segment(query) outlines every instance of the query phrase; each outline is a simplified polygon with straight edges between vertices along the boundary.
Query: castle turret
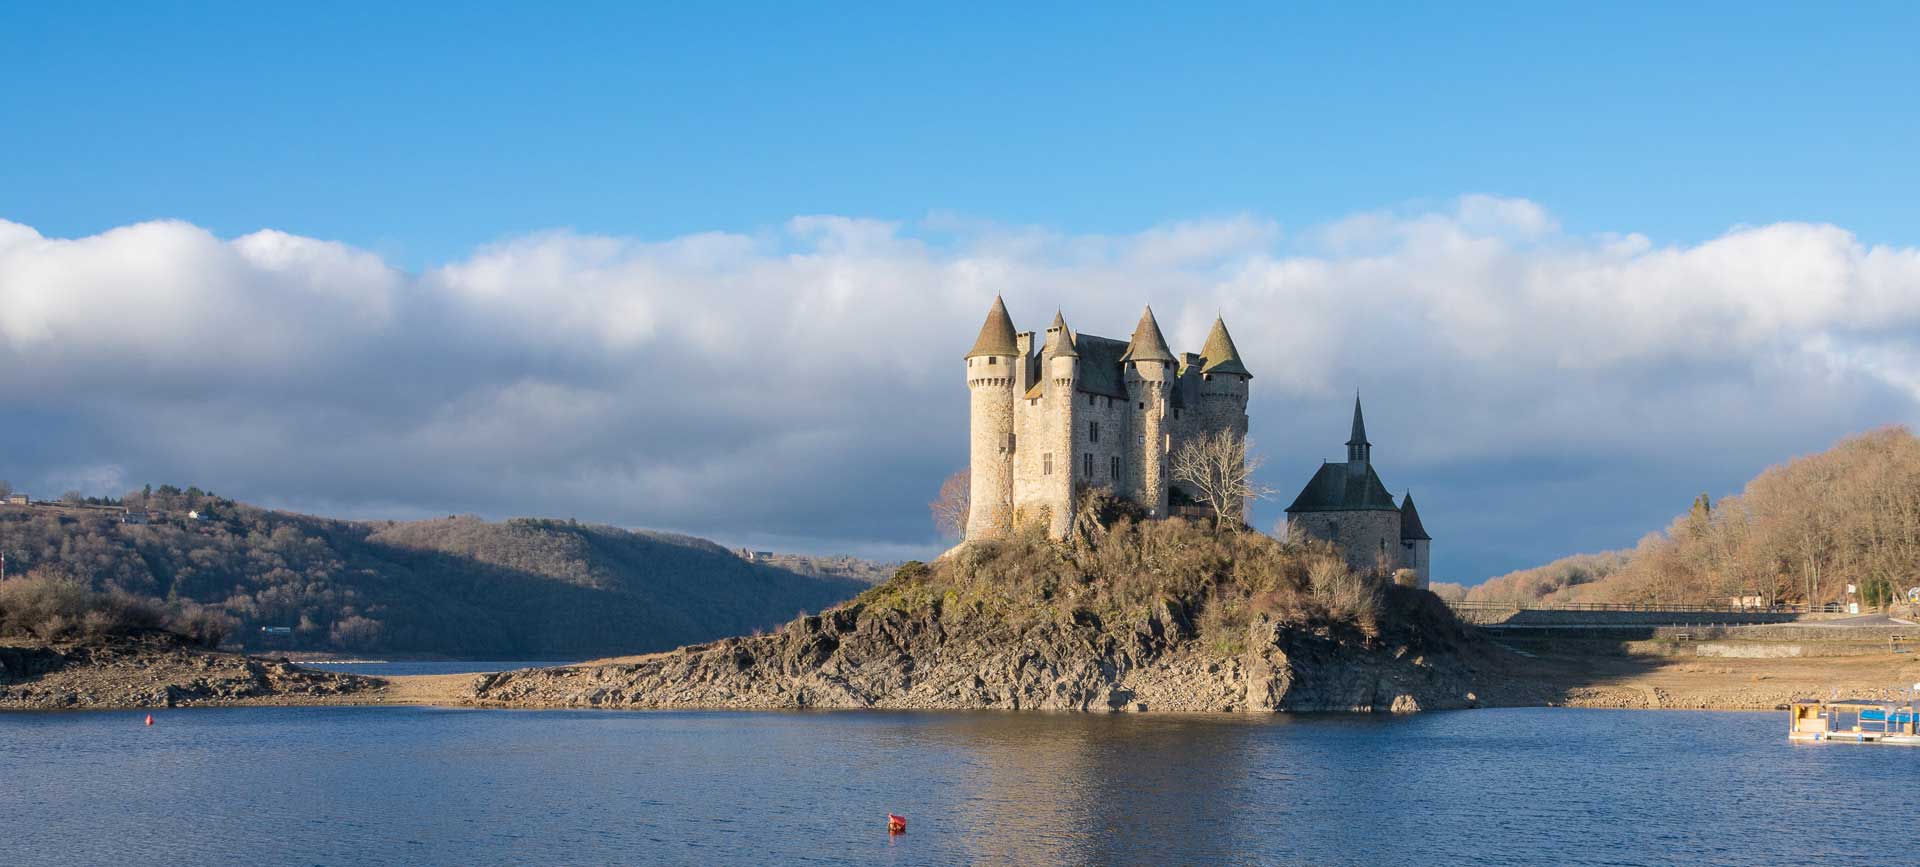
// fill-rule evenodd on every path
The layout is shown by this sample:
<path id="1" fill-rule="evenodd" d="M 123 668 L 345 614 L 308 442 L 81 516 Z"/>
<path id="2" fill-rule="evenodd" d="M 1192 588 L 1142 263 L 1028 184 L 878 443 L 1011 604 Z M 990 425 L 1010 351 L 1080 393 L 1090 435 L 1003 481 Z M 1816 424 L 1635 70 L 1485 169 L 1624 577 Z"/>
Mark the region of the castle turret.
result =
<path id="1" fill-rule="evenodd" d="M 1187 412 L 1197 415 L 1192 424 L 1194 429 L 1212 431 L 1226 430 L 1241 438 L 1246 438 L 1249 427 L 1247 407 L 1251 374 L 1245 366 L 1221 317 L 1217 317 L 1202 350 L 1198 381 L 1185 383 L 1198 394 L 1187 401 Z M 1247 518 L 1247 504 L 1243 502 L 1239 509 L 1241 521 Z"/>
<path id="2" fill-rule="evenodd" d="M 1077 457 L 1074 435 L 1081 413 L 1075 397 L 1079 371 L 1079 358 L 1074 335 L 1059 311 L 1048 328 L 1040 360 L 1046 378 L 1044 388 L 1045 420 L 1041 426 L 1045 437 L 1043 461 L 1045 473 L 1037 486 L 1039 494 L 1038 504 L 1045 507 L 1049 534 L 1062 538 L 1071 528 L 1076 481 L 1084 481 L 1082 468 Z"/>
<path id="3" fill-rule="evenodd" d="M 1126 388 L 1134 404 L 1133 429 L 1139 432 L 1138 490 L 1144 493 L 1141 502 L 1152 518 L 1167 516 L 1168 456 L 1171 429 L 1167 415 L 1175 359 L 1164 338 L 1152 311 L 1148 305 L 1121 359 L 1125 366 Z"/>
<path id="4" fill-rule="evenodd" d="M 966 355 L 967 381 L 970 392 L 970 507 L 966 536 L 970 539 L 996 537 L 1011 531 L 1012 524 L 1012 460 L 1014 447 L 1013 404 L 1017 394 L 1015 360 L 1020 355 L 1014 327 L 1002 299 L 997 296 L 971 351 Z"/>
<path id="5" fill-rule="evenodd" d="M 1418 588 L 1427 589 L 1430 583 L 1430 537 L 1423 526 L 1409 491 L 1405 496 L 1400 508 L 1400 531 L 1402 547 L 1402 567 L 1415 570 Z"/>

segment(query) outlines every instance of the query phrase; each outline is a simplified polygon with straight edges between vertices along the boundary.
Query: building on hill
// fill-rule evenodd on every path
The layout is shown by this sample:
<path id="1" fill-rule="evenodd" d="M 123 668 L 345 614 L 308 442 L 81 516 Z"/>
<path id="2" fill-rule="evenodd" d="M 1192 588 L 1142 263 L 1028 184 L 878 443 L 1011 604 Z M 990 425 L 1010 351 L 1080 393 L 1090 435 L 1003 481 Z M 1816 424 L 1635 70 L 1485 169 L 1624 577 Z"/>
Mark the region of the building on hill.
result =
<path id="1" fill-rule="evenodd" d="M 1360 400 L 1356 397 L 1351 431 L 1345 463 L 1324 462 L 1286 511 L 1288 538 L 1295 540 L 1319 539 L 1335 543 L 1344 551 L 1350 568 L 1363 574 L 1388 575 L 1401 568 L 1413 570 L 1422 589 L 1430 582 L 1430 537 L 1425 530 L 1409 492 L 1398 505 L 1373 468 Z"/>
<path id="2" fill-rule="evenodd" d="M 1193 493 L 1169 478 L 1168 457 L 1186 441 L 1224 429 L 1245 437 L 1250 374 L 1222 320 L 1216 320 L 1200 354 L 1173 355 L 1149 306 L 1126 341 L 1072 331 L 1058 312 L 1042 340 L 1031 332 L 1017 332 L 1002 300 L 997 297 L 965 362 L 971 403 L 969 539 L 994 538 L 1032 521 L 1042 524 L 1058 538 L 1069 530 L 1076 492 L 1101 486 L 1138 503 L 1150 517 L 1167 517 L 1171 502 L 1193 501 Z"/>

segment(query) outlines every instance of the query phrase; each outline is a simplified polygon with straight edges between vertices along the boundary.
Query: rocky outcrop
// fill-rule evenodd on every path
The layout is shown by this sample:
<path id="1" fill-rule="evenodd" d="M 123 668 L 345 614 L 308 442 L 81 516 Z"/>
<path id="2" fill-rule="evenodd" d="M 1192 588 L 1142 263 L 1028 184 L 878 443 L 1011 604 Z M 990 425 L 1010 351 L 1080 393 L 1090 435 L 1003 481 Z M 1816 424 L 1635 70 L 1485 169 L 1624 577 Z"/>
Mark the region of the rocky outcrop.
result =
<path id="1" fill-rule="evenodd" d="M 1106 624 L 1084 610 L 1062 619 L 1019 623 L 971 610 L 906 612 L 856 604 L 794 621 L 775 634 L 726 640 L 628 660 L 488 675 L 477 680 L 470 701 L 481 705 L 529 707 L 798 709 L 802 708 L 985 709 L 1223 712 L 1326 711 L 1409 711 L 1477 705 L 1472 678 L 1477 648 L 1458 627 L 1443 637 L 1418 624 L 1372 638 L 1347 629 L 1301 627 L 1258 618 L 1238 642 L 1201 639 L 1179 606 L 1164 601 L 1134 623 Z"/>
<path id="2" fill-rule="evenodd" d="M 167 634 L 103 639 L 54 646 L 0 645 L 0 709 L 87 709 L 144 708 L 252 704 L 306 704 L 350 701 L 371 696 L 385 687 L 382 680 L 306 670 L 282 660 L 267 660 L 194 648 Z"/>

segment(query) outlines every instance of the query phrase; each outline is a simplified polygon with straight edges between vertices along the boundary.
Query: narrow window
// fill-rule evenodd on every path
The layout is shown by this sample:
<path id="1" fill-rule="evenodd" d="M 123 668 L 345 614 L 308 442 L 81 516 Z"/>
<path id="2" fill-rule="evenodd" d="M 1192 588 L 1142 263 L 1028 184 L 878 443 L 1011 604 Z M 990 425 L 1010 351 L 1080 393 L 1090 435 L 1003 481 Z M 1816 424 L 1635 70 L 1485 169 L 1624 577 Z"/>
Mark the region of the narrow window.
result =
<path id="1" fill-rule="evenodd" d="M 1117 480 L 1120 476 L 1121 468 L 1120 458 L 1117 456 L 1110 457 L 1110 477 Z"/>
<path id="2" fill-rule="evenodd" d="M 1137 408 L 1143 411 L 1145 407 L 1144 402 L 1139 402 Z"/>
<path id="3" fill-rule="evenodd" d="M 1008 451 L 1015 451 L 1017 447 L 1017 435 L 1013 434 L 1009 434 L 1007 444 Z"/>
<path id="4" fill-rule="evenodd" d="M 1091 479 L 1093 475 L 1093 455 L 1090 453 L 1084 453 L 1083 458 L 1083 474 L 1086 478 Z"/>
<path id="5" fill-rule="evenodd" d="M 997 365 L 998 360 L 998 356 L 989 356 L 989 365 Z"/>
<path id="6" fill-rule="evenodd" d="M 1088 405 L 1091 407 L 1096 405 L 1096 395 L 1090 394 L 1088 396 Z"/>
<path id="7" fill-rule="evenodd" d="M 1052 467 L 1051 454 L 1046 452 L 1043 456 L 1043 475 L 1051 475 Z"/>
<path id="8" fill-rule="evenodd" d="M 1089 423 L 1089 437 L 1091 443 L 1099 443 L 1099 424 L 1096 420 Z"/>

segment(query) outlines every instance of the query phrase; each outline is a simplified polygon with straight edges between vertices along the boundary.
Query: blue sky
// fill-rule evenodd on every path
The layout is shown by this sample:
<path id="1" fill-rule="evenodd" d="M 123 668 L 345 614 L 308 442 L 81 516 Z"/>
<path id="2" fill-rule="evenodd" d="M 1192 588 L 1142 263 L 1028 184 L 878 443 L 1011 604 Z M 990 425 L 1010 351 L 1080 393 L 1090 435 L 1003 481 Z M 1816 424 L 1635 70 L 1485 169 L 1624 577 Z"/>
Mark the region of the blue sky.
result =
<path id="1" fill-rule="evenodd" d="M 1172 17 L 1148 5 L 876 7 L 741 4 L 716 13 L 681 4 L 575 4 L 564 17 L 532 4 L 506 11 L 420 3 L 301 8 L 241 4 L 81 12 L 60 5 L 9 8 L 0 35 L 9 86 L 0 95 L 8 142 L 0 189 L 12 218 L 65 237 L 150 218 L 179 217 L 230 235 L 266 226 L 354 243 L 420 266 L 506 235 L 555 227 L 644 237 L 761 226 L 816 212 L 908 220 L 936 210 L 1073 231 L 1124 232 L 1163 221 L 1253 211 L 1295 226 L 1389 205 L 1485 191 L 1546 202 L 1572 231 L 1640 231 L 1673 242 L 1705 238 L 1731 226 L 1789 219 L 1838 222 L 1874 242 L 1911 234 L 1920 115 L 1910 107 L 1920 72 L 1912 4 L 1608 4 L 1540 10 L 1529 5 L 1337 4 L 1276 12 L 1273 4 L 1222 5 Z"/>
<path id="2" fill-rule="evenodd" d="M 956 359 L 995 292 L 1005 292 L 1022 328 L 1038 328 L 1058 305 L 1076 327 L 1120 337 L 1151 301 L 1177 344 L 1224 310 L 1256 370 L 1254 419 L 1288 495 L 1319 458 L 1339 457 L 1347 395 L 1362 388 L 1389 485 L 1418 491 L 1441 577 L 1470 580 L 1574 551 L 1628 545 L 1704 491 L 1729 492 L 1762 467 L 1872 425 L 1917 419 L 1920 313 L 1907 306 L 1920 177 L 1914 6 L 1742 4 L 1535 7 L 1217 5 L 1173 15 L 1149 6 L 814 7 L 464 6 L 5 8 L 0 28 L 0 294 L 12 323 L 0 321 L 0 410 L 59 436 L 0 435 L 0 477 L 38 489 L 175 480 L 269 503 L 361 515 L 536 512 L 700 532 L 727 541 L 887 555 L 933 551 L 921 507 L 963 449 Z M 929 410 L 859 429 L 786 399 L 815 392 L 846 413 L 877 391 Z M 694 397 L 675 386 L 718 370 L 745 379 Z M 839 364 L 789 353 L 830 339 Z M 907 352 L 891 369 L 863 359 Z"/>

